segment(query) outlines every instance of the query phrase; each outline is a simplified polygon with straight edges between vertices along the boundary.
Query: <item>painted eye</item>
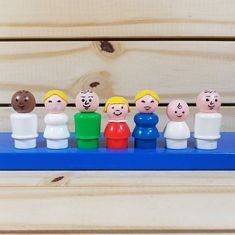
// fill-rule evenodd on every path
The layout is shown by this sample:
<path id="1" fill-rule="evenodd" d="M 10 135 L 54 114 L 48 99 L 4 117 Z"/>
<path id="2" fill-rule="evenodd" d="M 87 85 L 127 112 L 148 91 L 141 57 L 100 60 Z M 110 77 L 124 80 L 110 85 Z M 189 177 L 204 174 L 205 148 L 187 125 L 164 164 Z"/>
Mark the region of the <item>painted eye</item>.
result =
<path id="1" fill-rule="evenodd" d="M 145 103 L 145 100 L 141 100 L 142 103 Z"/>
<path id="2" fill-rule="evenodd" d="M 154 103 L 154 100 L 151 100 L 151 103 Z"/>
<path id="3" fill-rule="evenodd" d="M 215 102 L 218 102 L 218 99 L 215 99 Z"/>
<path id="4" fill-rule="evenodd" d="M 206 102 L 209 102 L 209 99 L 207 97 Z"/>
<path id="5" fill-rule="evenodd" d="M 123 105 L 122 107 L 121 105 L 121 109 L 124 109 Z"/>
<path id="6" fill-rule="evenodd" d="M 48 103 L 52 103 L 52 100 L 49 100 Z"/>
<path id="7" fill-rule="evenodd" d="M 16 98 L 15 101 L 18 102 L 19 100 L 19 98 Z"/>
<path id="8" fill-rule="evenodd" d="M 184 114 L 185 112 L 186 111 L 181 112 Z"/>
<path id="9" fill-rule="evenodd" d="M 89 99 L 89 102 L 92 102 L 92 99 Z"/>
<path id="10" fill-rule="evenodd" d="M 112 109 L 114 109 L 114 106 L 112 106 Z"/>
<path id="11" fill-rule="evenodd" d="M 61 103 L 61 100 L 57 100 L 58 103 Z"/>
<path id="12" fill-rule="evenodd" d="M 29 97 L 25 97 L 24 101 L 27 102 L 29 99 Z"/>
<path id="13" fill-rule="evenodd" d="M 178 111 L 175 111 L 175 115 L 177 112 Z"/>
<path id="14" fill-rule="evenodd" d="M 82 102 L 85 102 L 85 99 L 81 99 Z"/>

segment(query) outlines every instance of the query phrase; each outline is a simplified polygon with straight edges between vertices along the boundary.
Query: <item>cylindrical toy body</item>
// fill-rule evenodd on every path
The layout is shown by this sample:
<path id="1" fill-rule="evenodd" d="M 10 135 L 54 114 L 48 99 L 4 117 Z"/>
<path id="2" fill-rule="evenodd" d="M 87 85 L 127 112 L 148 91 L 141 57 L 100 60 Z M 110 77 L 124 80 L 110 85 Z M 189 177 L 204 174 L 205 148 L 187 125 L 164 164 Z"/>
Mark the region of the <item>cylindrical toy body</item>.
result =
<path id="1" fill-rule="evenodd" d="M 12 132 L 12 136 L 15 140 L 15 148 L 24 149 L 35 148 L 36 146 L 36 139 L 38 135 L 37 130 L 37 115 L 33 113 L 14 113 L 10 116 Z"/>
<path id="2" fill-rule="evenodd" d="M 217 147 L 217 141 L 220 137 L 220 132 L 222 119 L 222 115 L 219 113 L 196 113 L 195 118 L 194 136 L 196 139 L 196 147 L 200 149 L 216 149 Z"/>

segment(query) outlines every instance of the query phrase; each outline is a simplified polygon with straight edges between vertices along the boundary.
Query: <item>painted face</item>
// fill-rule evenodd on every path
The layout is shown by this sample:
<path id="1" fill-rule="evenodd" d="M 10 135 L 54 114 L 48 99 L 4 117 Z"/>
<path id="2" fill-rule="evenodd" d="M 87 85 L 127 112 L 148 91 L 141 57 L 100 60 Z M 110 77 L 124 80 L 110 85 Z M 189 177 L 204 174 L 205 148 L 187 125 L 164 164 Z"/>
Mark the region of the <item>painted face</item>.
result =
<path id="1" fill-rule="evenodd" d="M 158 106 L 158 101 L 157 101 L 150 95 L 145 95 L 145 96 L 136 101 L 136 108 L 137 108 L 139 112 L 144 113 L 151 113 L 155 112 Z"/>
<path id="2" fill-rule="evenodd" d="M 35 98 L 31 92 L 23 90 L 19 90 L 21 91 L 18 91 L 12 96 L 11 103 L 14 110 L 19 113 L 28 113 L 32 111 L 35 107 L 36 103 Z"/>
<path id="3" fill-rule="evenodd" d="M 212 113 L 219 112 L 221 105 L 221 98 L 219 94 L 215 91 L 211 90 L 206 90 L 202 92 L 198 95 L 198 96 L 196 100 L 196 104 L 200 112 L 207 113 Z"/>
<path id="4" fill-rule="evenodd" d="M 80 112 L 92 112 L 96 111 L 99 106 L 99 99 L 96 93 L 88 90 L 89 91 L 82 91 L 77 95 L 76 100 L 76 106 Z"/>
<path id="5" fill-rule="evenodd" d="M 63 113 L 67 105 L 66 101 L 63 100 L 60 96 L 56 95 L 53 95 L 47 99 L 44 104 L 45 104 L 45 107 L 48 112 L 51 113 L 57 114 L 58 113 Z"/>
<path id="6" fill-rule="evenodd" d="M 112 120 L 124 120 L 126 117 L 128 113 L 128 106 L 124 104 L 110 104 L 107 109 L 107 113 L 108 117 Z"/>
<path id="7" fill-rule="evenodd" d="M 167 114 L 168 118 L 172 121 L 176 121 L 180 122 L 186 120 L 189 115 L 189 108 L 186 102 L 182 100 L 172 100 L 168 105 L 167 110 Z"/>

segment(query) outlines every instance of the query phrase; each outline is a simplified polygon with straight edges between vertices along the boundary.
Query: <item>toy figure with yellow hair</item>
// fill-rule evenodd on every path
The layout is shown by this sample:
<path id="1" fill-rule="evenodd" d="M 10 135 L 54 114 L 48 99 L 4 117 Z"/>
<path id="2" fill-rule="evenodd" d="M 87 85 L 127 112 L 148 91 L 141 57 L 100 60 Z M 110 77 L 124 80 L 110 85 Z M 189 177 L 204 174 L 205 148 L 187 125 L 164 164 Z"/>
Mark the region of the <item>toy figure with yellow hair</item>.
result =
<path id="1" fill-rule="evenodd" d="M 136 94 L 135 99 L 136 108 L 140 112 L 134 116 L 134 121 L 136 125 L 132 134 L 132 135 L 135 139 L 135 148 L 147 149 L 156 148 L 157 141 L 156 141 L 159 136 L 159 133 L 156 127 L 156 123 L 157 124 L 159 119 L 157 115 L 153 113 L 157 110 L 158 105 L 160 101 L 159 97 L 154 91 L 150 90 L 143 90 Z"/>
<path id="2" fill-rule="evenodd" d="M 94 112 L 98 109 L 99 105 L 99 99 L 97 95 L 94 91 L 88 90 L 84 91 L 82 91 L 77 95 L 76 100 L 76 106 L 80 112 L 75 114 L 74 116 L 75 126 L 75 134 L 77 141 L 78 148 L 85 149 L 93 149 L 98 148 L 98 144 L 100 135 L 101 117 L 100 113 Z"/>
<path id="3" fill-rule="evenodd" d="M 128 139 L 130 136 L 130 130 L 127 124 L 125 119 L 127 115 L 130 110 L 128 103 L 128 101 L 122 97 L 112 97 L 108 99 L 105 105 L 104 112 L 106 112 L 110 120 L 105 129 L 104 134 L 104 135 L 106 139 L 106 147 L 112 149 L 123 149 L 128 148 Z"/>
<path id="4" fill-rule="evenodd" d="M 44 138 L 48 139 L 47 140 L 47 148 L 54 149 L 61 149 L 68 148 L 68 138 L 70 137 L 70 133 L 67 126 L 68 121 L 68 117 L 64 112 L 65 109 L 67 105 L 68 100 L 67 95 L 63 92 L 59 90 L 52 90 L 48 92 L 47 92 L 44 97 L 44 101 L 45 107 L 48 112 L 44 119 L 46 126 L 44 133 Z"/>

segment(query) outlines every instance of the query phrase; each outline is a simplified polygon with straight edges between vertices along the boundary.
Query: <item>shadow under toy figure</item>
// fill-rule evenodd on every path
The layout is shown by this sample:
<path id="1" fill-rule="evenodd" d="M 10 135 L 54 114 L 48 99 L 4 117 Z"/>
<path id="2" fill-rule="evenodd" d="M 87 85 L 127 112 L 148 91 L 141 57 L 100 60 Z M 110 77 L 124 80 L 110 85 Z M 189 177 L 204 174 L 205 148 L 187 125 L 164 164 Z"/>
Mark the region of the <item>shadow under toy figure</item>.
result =
<path id="1" fill-rule="evenodd" d="M 140 112 L 134 116 L 134 121 L 136 125 L 132 134 L 132 135 L 135 139 L 135 148 L 148 149 L 156 148 L 157 142 L 157 138 L 159 137 L 159 133 L 157 128 L 156 127 L 157 124 L 159 120 L 158 116 L 154 113 L 157 109 L 160 99 L 158 95 L 154 91 L 150 90 L 143 90 L 136 94 L 135 99 L 136 108 Z"/>
<path id="2" fill-rule="evenodd" d="M 68 138 L 70 137 L 70 133 L 67 126 L 68 121 L 68 117 L 64 112 L 65 109 L 67 105 L 68 99 L 67 95 L 63 92 L 59 90 L 52 90 L 48 92 L 47 92 L 45 96 L 44 97 L 44 101 L 45 107 L 48 112 L 45 117 L 44 120 L 46 127 L 44 132 L 44 136 L 47 140 L 47 148 L 54 149 L 61 149 L 68 148 Z"/>
<path id="3" fill-rule="evenodd" d="M 108 99 L 105 105 L 104 112 L 106 112 L 110 120 L 109 121 L 105 129 L 104 134 L 104 135 L 106 139 L 106 147 L 110 149 L 124 149 L 128 148 L 128 139 L 131 135 L 130 130 L 127 124 L 125 119 L 127 115 L 130 110 L 128 103 L 128 101 L 122 97 L 112 97 Z"/>
<path id="4" fill-rule="evenodd" d="M 76 100 L 76 106 L 80 112 L 74 115 L 75 127 L 75 134 L 77 141 L 78 148 L 85 149 L 93 149 L 98 148 L 98 144 L 100 135 L 101 117 L 100 113 L 94 112 L 98 109 L 99 105 L 99 99 L 96 93 L 92 91 L 88 90 L 86 91 L 82 91 L 77 95 Z"/>
<path id="5" fill-rule="evenodd" d="M 35 98 L 31 92 L 23 90 L 20 90 L 15 93 L 12 97 L 11 103 L 13 108 L 16 112 L 11 114 L 10 118 L 12 130 L 12 138 L 15 139 L 14 144 L 15 144 L 15 148 L 22 149 L 26 149 L 35 148 L 36 146 L 36 138 L 38 137 L 37 128 L 37 115 L 31 112 L 34 110 L 36 103 Z"/>
<path id="6" fill-rule="evenodd" d="M 220 140 L 220 132 L 222 119 L 222 115 L 219 113 L 221 105 L 221 98 L 219 94 L 215 91 L 211 90 L 205 90 L 198 95 L 196 102 L 197 108 L 198 106 L 199 112 L 195 116 L 194 136 L 196 139 L 196 145 L 197 149 L 212 150 L 217 148 L 217 142 L 219 138 Z"/>
<path id="7" fill-rule="evenodd" d="M 167 115 L 170 120 L 167 124 L 165 129 L 164 132 L 164 136 L 166 139 L 166 147 L 170 149 L 183 149 L 187 148 L 187 143 L 190 136 L 190 130 L 186 122 L 185 121 L 189 115 L 189 108 L 187 104 L 184 100 L 173 100 L 168 104 L 167 111 Z"/>

